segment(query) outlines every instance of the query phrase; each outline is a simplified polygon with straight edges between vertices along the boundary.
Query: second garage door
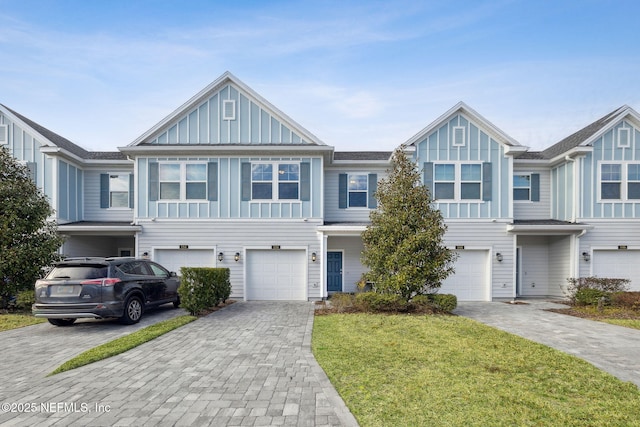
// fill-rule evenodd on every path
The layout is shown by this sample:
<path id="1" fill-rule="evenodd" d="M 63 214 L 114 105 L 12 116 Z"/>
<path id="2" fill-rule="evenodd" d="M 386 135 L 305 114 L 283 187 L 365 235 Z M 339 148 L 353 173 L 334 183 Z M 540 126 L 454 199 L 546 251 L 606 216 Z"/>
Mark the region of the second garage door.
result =
<path id="1" fill-rule="evenodd" d="M 640 251 L 636 250 L 593 250 L 593 275 L 604 278 L 623 278 L 631 280 L 629 285 L 629 289 L 635 291 L 640 291 Z"/>
<path id="2" fill-rule="evenodd" d="M 180 267 L 215 267 L 215 251 L 211 249 L 190 249 L 186 250 L 170 249 L 157 249 L 154 253 L 154 260 L 169 270 L 175 272 L 180 276 Z"/>
<path id="3" fill-rule="evenodd" d="M 487 268 L 488 262 L 488 251 L 484 250 L 466 250 L 457 252 L 459 256 L 455 264 L 455 273 L 447 278 L 443 283 L 439 293 L 448 293 L 456 295 L 459 301 L 487 301 L 490 299 L 489 292 Z"/>
<path id="4" fill-rule="evenodd" d="M 306 300 L 306 264 L 306 254 L 304 250 L 247 250 L 246 263 L 247 274 L 245 288 L 247 300 Z"/>

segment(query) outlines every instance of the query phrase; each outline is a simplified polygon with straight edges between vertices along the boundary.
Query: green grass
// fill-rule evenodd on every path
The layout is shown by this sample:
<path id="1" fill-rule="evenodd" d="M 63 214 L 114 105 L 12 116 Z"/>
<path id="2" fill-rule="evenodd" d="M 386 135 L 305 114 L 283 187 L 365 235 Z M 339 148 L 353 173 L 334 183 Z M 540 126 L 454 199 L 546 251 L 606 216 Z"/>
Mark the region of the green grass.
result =
<path id="1" fill-rule="evenodd" d="M 0 314 L 0 332 L 8 330 L 32 325 L 41 323 L 46 322 L 46 319 L 36 318 L 29 314 Z"/>
<path id="2" fill-rule="evenodd" d="M 197 319 L 197 317 L 188 315 L 183 315 L 157 323 L 122 337 L 116 339 L 86 351 L 64 363 L 47 376 L 53 375 L 73 369 L 101 360 L 120 354 L 171 331 L 180 327 Z"/>
<path id="3" fill-rule="evenodd" d="M 608 323 L 629 328 L 640 329 L 640 311 L 619 307 L 606 307 L 599 309 L 595 306 L 574 306 L 564 309 L 557 309 L 552 311 L 564 314 L 572 315 L 589 319 Z"/>
<path id="4" fill-rule="evenodd" d="M 636 426 L 640 426 L 640 390 L 631 383 L 625 383 L 577 358 L 465 318 L 452 316 L 408 316 L 396 315 L 337 314 L 315 317 L 312 346 L 315 356 L 361 426 Z"/>
<path id="5" fill-rule="evenodd" d="M 603 319 L 595 319 L 597 320 L 608 323 L 620 326 L 628 327 L 629 328 L 640 329 L 640 319 L 619 319 L 609 318 L 605 318 Z"/>

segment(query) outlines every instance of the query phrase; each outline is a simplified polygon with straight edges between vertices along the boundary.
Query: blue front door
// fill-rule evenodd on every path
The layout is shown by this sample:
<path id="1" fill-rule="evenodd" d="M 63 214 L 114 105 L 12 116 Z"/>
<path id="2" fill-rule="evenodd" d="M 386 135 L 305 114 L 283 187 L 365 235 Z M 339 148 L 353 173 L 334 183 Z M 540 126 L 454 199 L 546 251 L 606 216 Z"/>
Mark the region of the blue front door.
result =
<path id="1" fill-rule="evenodd" d="M 342 262 L 343 264 L 342 256 L 342 252 L 327 252 L 327 288 L 328 292 L 342 292 Z"/>

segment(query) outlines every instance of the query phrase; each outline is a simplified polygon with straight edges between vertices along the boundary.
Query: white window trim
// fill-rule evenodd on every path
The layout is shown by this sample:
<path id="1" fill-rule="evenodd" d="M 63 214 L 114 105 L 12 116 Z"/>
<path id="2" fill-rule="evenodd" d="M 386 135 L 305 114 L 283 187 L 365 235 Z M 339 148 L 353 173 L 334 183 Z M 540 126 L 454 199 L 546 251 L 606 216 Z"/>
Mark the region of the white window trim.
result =
<path id="1" fill-rule="evenodd" d="M 207 200 L 206 194 L 208 194 L 208 180 L 205 176 L 204 182 L 206 187 L 205 194 L 205 198 L 201 199 L 186 199 L 186 186 L 187 182 L 186 175 L 186 165 L 202 164 L 207 166 L 207 161 L 163 161 L 159 163 L 159 173 L 161 165 L 176 164 L 180 164 L 180 178 L 179 182 L 180 186 L 180 198 L 176 199 L 165 199 L 161 198 L 161 194 L 158 194 L 158 202 L 189 202 L 193 203 L 206 202 Z M 158 182 L 159 190 L 163 182 L 158 175 Z M 165 182 L 176 182 L 174 181 L 164 181 Z M 194 182 L 203 182 L 201 181 L 191 181 Z"/>
<path id="2" fill-rule="evenodd" d="M 236 101 L 234 100 L 223 100 L 223 120 L 233 121 L 236 120 Z"/>
<path id="3" fill-rule="evenodd" d="M 466 127 L 462 126 L 454 126 L 453 128 L 452 141 L 452 146 L 457 147 L 462 147 L 466 146 Z M 456 132 L 458 131 L 462 131 L 462 142 L 457 144 L 456 139 Z"/>
<path id="4" fill-rule="evenodd" d="M 631 145 L 631 141 L 632 135 L 631 128 L 621 127 L 622 128 L 618 128 L 617 133 L 618 140 L 617 141 L 617 146 L 620 148 L 629 148 Z M 622 134 L 626 132 L 626 144 L 622 144 Z"/>
<path id="5" fill-rule="evenodd" d="M 347 209 L 354 210 L 372 210 L 368 206 L 369 187 L 369 183 L 368 179 L 370 172 L 347 172 L 347 190 L 346 188 L 347 195 Z M 362 175 L 366 176 L 367 180 L 366 179 L 367 186 L 365 191 L 361 190 L 353 190 L 353 192 L 364 192 L 366 196 L 366 201 L 365 206 L 350 206 L 350 198 L 349 196 L 351 191 L 349 188 L 350 177 L 355 175 Z"/>
<path id="6" fill-rule="evenodd" d="M 254 203 L 269 202 L 280 202 L 284 203 L 291 202 L 300 202 L 300 194 L 301 186 L 300 175 L 298 175 L 298 179 L 297 181 L 284 181 L 282 182 L 290 183 L 297 182 L 298 186 L 298 197 L 295 199 L 279 199 L 279 165 L 298 165 L 298 174 L 300 173 L 300 161 L 291 161 L 283 160 L 274 162 L 268 161 L 259 161 L 251 162 L 251 166 L 256 165 L 272 165 L 272 177 L 271 181 L 272 189 L 272 199 L 254 199 L 253 194 L 253 186 L 254 182 L 259 183 L 265 183 L 269 181 L 254 181 L 252 174 L 251 177 L 251 198 L 250 202 Z"/>
<path id="7" fill-rule="evenodd" d="M 531 180 L 531 176 L 534 172 L 514 172 L 512 177 L 519 176 L 529 176 L 529 198 L 526 200 L 516 200 L 514 196 L 514 193 L 516 189 L 526 188 L 524 187 L 516 187 L 513 183 L 513 178 L 512 181 L 512 194 L 513 202 L 516 203 L 534 203 L 531 201 L 532 193 Z"/>
<path id="8" fill-rule="evenodd" d="M 482 198 L 483 192 L 482 161 L 439 161 L 434 163 L 433 185 L 434 187 L 433 192 L 435 198 L 435 184 L 438 182 L 435 177 L 435 165 L 440 164 L 454 164 L 454 199 L 434 199 L 434 202 L 439 203 L 486 203 Z M 480 165 L 481 169 L 480 188 L 480 198 L 476 199 L 462 199 L 461 196 L 462 188 L 461 165 Z M 477 181 L 465 181 L 465 183 L 471 183 Z M 442 182 L 451 182 L 449 181 L 439 181 Z"/>
<path id="9" fill-rule="evenodd" d="M 110 180 L 112 176 L 127 176 L 127 201 L 130 197 L 130 193 L 129 189 L 131 184 L 130 181 L 132 177 L 130 172 L 118 171 L 120 172 L 108 172 L 109 180 L 109 186 L 108 190 L 109 198 L 109 207 L 106 209 L 115 211 L 120 210 L 132 210 L 133 208 L 128 206 L 128 202 L 126 207 L 111 207 L 111 194 L 112 193 Z"/>
<path id="10" fill-rule="evenodd" d="M 0 145 L 7 145 L 9 144 L 8 131 L 8 125 L 4 124 L 0 124 Z"/>
<path id="11" fill-rule="evenodd" d="M 629 182 L 640 182 L 638 181 L 629 181 L 628 176 L 628 166 L 634 164 L 640 165 L 640 161 L 612 161 L 602 160 L 597 162 L 597 203 L 619 203 L 623 202 L 640 203 L 640 199 L 628 199 L 628 186 Z M 620 197 L 619 199 L 603 199 L 601 194 L 602 184 L 602 180 L 601 176 L 602 172 L 602 164 L 617 164 L 621 165 L 621 180 L 619 181 L 621 186 Z M 615 181 L 607 181 L 611 183 Z"/>

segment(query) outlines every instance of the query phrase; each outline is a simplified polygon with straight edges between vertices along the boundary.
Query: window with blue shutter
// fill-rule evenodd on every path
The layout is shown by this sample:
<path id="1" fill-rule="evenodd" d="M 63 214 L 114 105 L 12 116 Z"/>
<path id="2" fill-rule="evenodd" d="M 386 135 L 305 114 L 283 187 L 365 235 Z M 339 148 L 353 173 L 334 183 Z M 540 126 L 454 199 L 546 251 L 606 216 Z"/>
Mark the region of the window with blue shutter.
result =
<path id="1" fill-rule="evenodd" d="M 102 209 L 113 208 L 133 208 L 133 174 L 100 174 L 100 206 Z"/>

